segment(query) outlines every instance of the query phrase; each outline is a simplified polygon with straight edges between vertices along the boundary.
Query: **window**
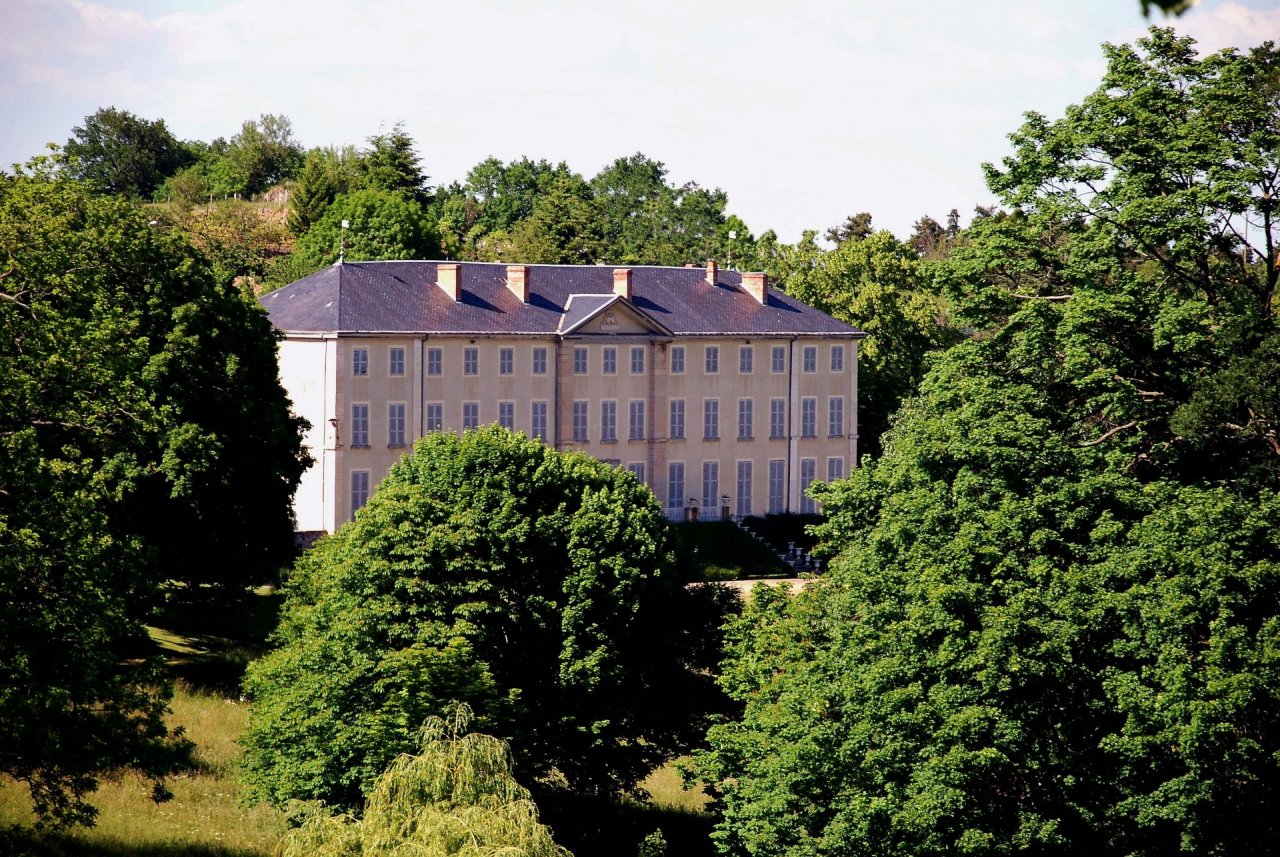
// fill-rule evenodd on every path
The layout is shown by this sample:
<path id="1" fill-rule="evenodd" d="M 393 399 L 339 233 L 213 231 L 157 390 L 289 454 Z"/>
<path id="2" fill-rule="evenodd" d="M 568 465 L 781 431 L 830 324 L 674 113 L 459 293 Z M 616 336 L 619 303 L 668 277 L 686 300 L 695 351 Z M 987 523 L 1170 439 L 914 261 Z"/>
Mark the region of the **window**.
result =
<path id="1" fill-rule="evenodd" d="M 829 436 L 834 437 L 844 436 L 844 423 L 843 421 L 844 411 L 843 407 L 844 401 L 843 397 L 837 396 L 829 397 Z"/>
<path id="2" fill-rule="evenodd" d="M 815 514 L 817 510 L 817 505 L 814 500 L 807 495 L 807 491 L 816 478 L 816 459 L 807 458 L 800 461 L 800 488 L 801 492 L 800 513 L 805 514 Z"/>
<path id="3" fill-rule="evenodd" d="M 426 407 L 426 431 L 440 431 L 443 427 L 443 403 L 428 403 Z"/>
<path id="4" fill-rule="evenodd" d="M 786 369 L 786 350 L 785 346 L 774 346 L 771 350 L 771 371 L 774 373 L 783 373 Z"/>
<path id="5" fill-rule="evenodd" d="M 684 483 L 685 470 L 683 462 L 673 462 L 668 464 L 668 480 L 667 505 L 669 509 L 679 509 L 684 507 L 685 488 Z"/>
<path id="6" fill-rule="evenodd" d="M 645 464 L 642 462 L 632 462 L 627 465 L 627 470 L 634 475 L 638 482 L 644 485 L 645 479 Z"/>
<path id="7" fill-rule="evenodd" d="M 369 404 L 352 404 L 352 420 L 351 447 L 369 447 Z"/>
<path id="8" fill-rule="evenodd" d="M 717 374 L 719 369 L 719 350 L 718 346 L 706 346 L 705 351 L 705 372 L 708 374 Z"/>
<path id="9" fill-rule="evenodd" d="M 442 375 L 442 349 L 438 348 L 429 348 L 427 351 L 427 374 L 431 376 L 438 376 Z"/>
<path id="10" fill-rule="evenodd" d="M 741 441 L 753 438 L 753 399 L 740 399 L 738 402 L 738 437 Z"/>
<path id="11" fill-rule="evenodd" d="M 775 398 L 770 400 L 770 438 L 784 438 L 786 433 L 786 400 L 781 398 Z"/>
<path id="12" fill-rule="evenodd" d="M 514 416 L 515 406 L 514 402 L 506 401 L 498 402 L 498 422 L 501 427 L 510 430 L 514 430 Z"/>
<path id="13" fill-rule="evenodd" d="M 830 368 L 832 373 L 844 371 L 844 345 L 832 345 L 830 356 Z"/>
<path id="14" fill-rule="evenodd" d="M 682 346 L 672 346 L 670 354 L 670 370 L 671 374 L 683 374 L 685 371 L 685 348 Z"/>
<path id="15" fill-rule="evenodd" d="M 617 373 L 617 349 L 614 347 L 603 347 L 602 366 L 602 373 L 606 375 L 613 375 Z"/>
<path id="16" fill-rule="evenodd" d="M 531 420 L 532 436 L 537 439 L 545 441 L 547 437 L 547 402 L 543 401 L 536 401 L 531 403 Z"/>
<path id="17" fill-rule="evenodd" d="M 645 351 L 644 347 L 632 347 L 630 353 L 630 367 L 631 374 L 644 374 L 645 370 Z"/>
<path id="18" fill-rule="evenodd" d="M 617 402 L 610 400 L 601 401 L 601 429 L 600 440 L 604 442 L 616 441 Z"/>
<path id="19" fill-rule="evenodd" d="M 402 403 L 389 403 L 388 408 L 388 446 L 405 446 L 405 417 L 406 405 Z"/>
<path id="20" fill-rule="evenodd" d="M 842 457 L 831 457 L 827 459 L 827 481 L 833 481 L 843 478 L 844 474 L 844 462 Z"/>
<path id="21" fill-rule="evenodd" d="M 768 464 L 768 514 L 779 514 L 785 511 L 785 460 L 770 460 Z"/>
<path id="22" fill-rule="evenodd" d="M 582 401 L 574 401 L 572 407 L 572 432 L 574 441 L 588 441 L 588 402 Z"/>
<path id="23" fill-rule="evenodd" d="M 405 350 L 401 347 L 392 347 L 389 351 L 389 376 L 403 376 L 405 373 Z"/>
<path id="24" fill-rule="evenodd" d="M 736 514 L 740 517 L 750 516 L 752 512 L 752 461 L 737 461 L 737 481 Z"/>
<path id="25" fill-rule="evenodd" d="M 478 349 L 473 347 L 464 348 L 464 375 L 471 376 L 478 375 Z"/>
<path id="26" fill-rule="evenodd" d="M 547 348 L 543 347 L 535 347 L 532 351 L 532 374 L 537 375 L 543 375 L 547 374 Z"/>
<path id="27" fill-rule="evenodd" d="M 706 399 L 704 402 L 704 439 L 719 439 L 718 406 L 718 399 Z"/>
<path id="28" fill-rule="evenodd" d="M 739 350 L 739 374 L 751 374 L 753 371 L 754 350 L 752 346 L 741 346 Z"/>
<path id="29" fill-rule="evenodd" d="M 801 431 L 801 436 L 807 438 L 816 437 L 816 398 L 802 398 Z"/>
<path id="30" fill-rule="evenodd" d="M 462 405 L 463 413 L 463 430 L 474 429 L 479 426 L 479 402 L 467 402 Z"/>
<path id="31" fill-rule="evenodd" d="M 514 372 L 514 348 L 505 347 L 499 349 L 499 371 L 500 375 L 512 375 Z"/>
<path id="32" fill-rule="evenodd" d="M 805 373 L 811 373 L 816 372 L 817 358 L 817 346 L 805 346 L 802 353 L 803 357 L 802 371 Z"/>
<path id="33" fill-rule="evenodd" d="M 636 400 L 629 403 L 629 432 L 628 436 L 630 440 L 645 440 L 645 402 L 641 400 Z"/>
<path id="34" fill-rule="evenodd" d="M 719 500 L 718 461 L 704 461 L 702 467 L 702 496 L 701 503 L 704 510 L 717 510 L 720 506 Z"/>
<path id="35" fill-rule="evenodd" d="M 574 360 L 574 374 L 583 375 L 588 374 L 588 349 L 584 347 L 575 347 L 573 352 Z"/>
<path id="36" fill-rule="evenodd" d="M 352 352 L 352 374 L 355 376 L 367 376 L 368 372 L 368 350 L 365 348 L 355 348 Z"/>
<path id="37" fill-rule="evenodd" d="M 674 399 L 670 401 L 670 420 L 669 439 L 683 439 L 685 436 L 685 401 L 682 399 Z"/>
<path id="38" fill-rule="evenodd" d="M 351 471 L 351 512 L 353 521 L 357 511 L 367 504 L 369 496 L 370 475 L 368 471 Z"/>

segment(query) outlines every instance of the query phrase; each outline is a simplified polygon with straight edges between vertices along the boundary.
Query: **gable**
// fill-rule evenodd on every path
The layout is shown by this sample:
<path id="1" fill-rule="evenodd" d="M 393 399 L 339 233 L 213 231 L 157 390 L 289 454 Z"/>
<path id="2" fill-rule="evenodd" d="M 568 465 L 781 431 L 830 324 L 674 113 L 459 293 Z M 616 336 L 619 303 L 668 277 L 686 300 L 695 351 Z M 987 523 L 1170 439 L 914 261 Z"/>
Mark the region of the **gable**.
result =
<path id="1" fill-rule="evenodd" d="M 563 335 L 654 335 L 671 336 L 672 332 L 666 327 L 625 299 L 617 295 L 581 294 L 571 294 L 566 304 L 559 331 Z"/>

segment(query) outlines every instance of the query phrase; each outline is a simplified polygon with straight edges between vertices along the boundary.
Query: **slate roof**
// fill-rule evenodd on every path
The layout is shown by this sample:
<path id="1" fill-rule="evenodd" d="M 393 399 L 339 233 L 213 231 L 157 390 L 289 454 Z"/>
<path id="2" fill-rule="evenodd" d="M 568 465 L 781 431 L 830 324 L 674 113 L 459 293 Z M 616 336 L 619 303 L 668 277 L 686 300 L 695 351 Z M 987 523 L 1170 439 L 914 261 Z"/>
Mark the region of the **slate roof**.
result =
<path id="1" fill-rule="evenodd" d="M 613 266 L 530 265 L 528 269 L 529 303 L 523 303 L 506 288 L 506 263 L 459 263 L 460 300 L 455 302 L 437 285 L 437 261 L 385 261 L 381 262 L 347 262 L 329 267 L 260 298 L 276 328 L 286 332 L 374 333 L 531 334 L 549 336 L 583 324 L 582 312 L 602 309 L 609 301 L 583 300 L 588 295 L 613 296 Z M 860 331 L 773 289 L 765 306 L 760 304 L 741 288 L 741 273 L 720 270 L 715 287 L 707 284 L 705 268 L 633 266 L 632 271 L 632 305 L 677 336 L 704 335 L 743 335 L 772 336 L 828 334 L 862 336 Z M 576 296 L 569 318 L 564 318 L 571 294 Z"/>

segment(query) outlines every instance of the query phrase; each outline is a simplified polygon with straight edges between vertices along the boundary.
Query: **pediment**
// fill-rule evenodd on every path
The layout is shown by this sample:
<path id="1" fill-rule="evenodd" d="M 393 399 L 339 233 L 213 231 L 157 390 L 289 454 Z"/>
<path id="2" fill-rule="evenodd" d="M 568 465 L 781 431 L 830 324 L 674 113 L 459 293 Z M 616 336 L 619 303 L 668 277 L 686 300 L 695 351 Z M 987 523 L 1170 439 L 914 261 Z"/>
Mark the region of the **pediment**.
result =
<path id="1" fill-rule="evenodd" d="M 559 332 L 563 335 L 571 334 L 601 336 L 618 335 L 654 335 L 671 336 L 672 332 L 668 328 L 624 298 L 618 295 L 582 294 L 571 294 L 567 302 L 561 320 Z"/>

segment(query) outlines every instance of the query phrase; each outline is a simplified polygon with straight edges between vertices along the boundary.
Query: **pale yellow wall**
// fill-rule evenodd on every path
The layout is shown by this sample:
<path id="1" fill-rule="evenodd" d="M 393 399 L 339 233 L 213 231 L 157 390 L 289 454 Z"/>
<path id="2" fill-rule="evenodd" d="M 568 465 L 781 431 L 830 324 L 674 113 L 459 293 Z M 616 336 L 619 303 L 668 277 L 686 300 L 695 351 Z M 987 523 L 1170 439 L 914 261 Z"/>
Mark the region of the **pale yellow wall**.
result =
<path id="1" fill-rule="evenodd" d="M 480 426 L 496 422 L 502 400 L 514 403 L 515 429 L 531 434 L 531 401 L 548 402 L 548 442 L 622 465 L 644 462 L 646 481 L 666 508 L 668 462 L 685 462 L 685 496 L 701 499 L 703 461 L 719 461 L 719 493 L 731 496 L 731 510 L 737 511 L 737 462 L 752 461 L 751 513 L 764 514 L 768 507 L 768 461 L 786 460 L 787 508 L 799 511 L 799 459 L 814 458 L 818 480 L 826 480 L 828 458 L 839 456 L 848 475 L 856 447 L 856 339 L 681 337 L 675 340 L 643 333 L 629 313 L 618 312 L 612 325 L 604 326 L 598 318 L 558 344 L 555 338 L 475 336 L 383 337 L 343 337 L 337 341 L 335 408 L 338 419 L 333 505 L 337 525 L 350 519 L 351 471 L 368 470 L 371 490 L 421 433 L 429 403 L 442 403 L 445 430 L 461 429 L 464 402 L 478 402 Z M 406 404 L 406 448 L 387 446 L 388 402 Z M 351 404 L 369 403 L 369 447 L 351 448 Z M 770 398 L 788 398 L 787 438 L 770 439 Z M 685 440 L 668 439 L 669 401 L 676 397 L 685 399 Z M 720 440 L 703 440 L 704 399 L 719 399 Z M 801 397 L 817 398 L 816 438 L 800 438 Z M 601 442 L 601 401 L 617 401 L 617 441 Z M 572 402 L 588 401 L 588 442 L 574 442 L 572 432 Z M 844 396 L 844 435 L 828 437 L 828 397 Z M 630 401 L 645 402 L 645 441 L 628 440 Z M 753 440 L 738 440 L 738 399 L 753 399 Z M 405 348 L 405 376 L 388 376 L 389 348 Z M 370 368 L 366 377 L 352 376 L 352 350 L 368 348 Z M 787 347 L 787 368 L 782 374 L 771 371 L 771 349 L 775 344 Z M 428 349 L 441 348 L 444 372 L 439 376 L 426 375 Z M 685 347 L 685 373 L 672 375 L 668 370 L 672 346 Z M 547 348 L 547 375 L 531 374 L 533 347 Z M 844 372 L 830 372 L 830 345 L 845 346 Z M 706 373 L 704 348 L 712 344 L 720 348 L 718 373 Z M 817 346 L 817 372 L 801 372 L 804 346 Z M 752 373 L 739 373 L 739 346 L 754 348 Z M 588 348 L 588 373 L 574 373 L 574 347 Z M 617 348 L 617 374 L 603 374 L 603 349 Z M 513 348 L 513 374 L 499 375 L 500 349 Z M 644 373 L 631 373 L 631 347 L 645 348 Z M 465 349 L 477 348 L 478 375 L 464 375 Z M 557 372 L 560 384 L 558 412 L 556 390 Z"/>

